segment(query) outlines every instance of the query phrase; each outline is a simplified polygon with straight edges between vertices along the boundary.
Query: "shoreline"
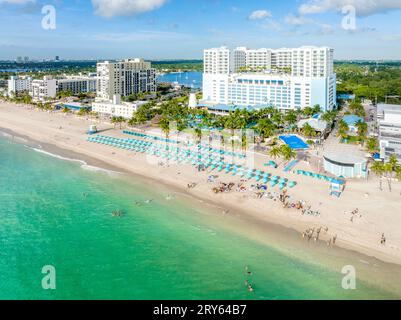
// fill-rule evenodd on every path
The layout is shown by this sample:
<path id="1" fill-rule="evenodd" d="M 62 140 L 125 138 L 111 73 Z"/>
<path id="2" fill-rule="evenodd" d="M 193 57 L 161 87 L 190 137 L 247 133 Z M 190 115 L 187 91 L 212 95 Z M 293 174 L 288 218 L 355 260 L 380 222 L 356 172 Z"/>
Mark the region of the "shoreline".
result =
<path id="1" fill-rule="evenodd" d="M 214 195 L 210 190 L 212 185 L 204 185 L 191 191 L 184 187 L 195 177 L 204 179 L 206 173 L 196 174 L 194 167 L 188 170 L 174 167 L 161 169 L 155 165 L 139 163 L 136 155 L 126 155 L 127 151 L 123 151 L 116 149 L 108 149 L 101 152 L 94 149 L 103 147 L 86 142 L 86 136 L 83 129 L 94 121 L 76 117 L 75 115 L 49 114 L 41 111 L 30 109 L 26 106 L 18 106 L 8 103 L 0 103 L 0 127 L 21 137 L 37 143 L 46 149 L 58 148 L 56 154 L 70 158 L 83 159 L 88 165 L 112 171 L 117 171 L 127 174 L 132 174 L 164 185 L 184 195 L 203 201 L 219 208 L 230 210 L 230 215 L 241 217 L 259 223 L 267 223 L 291 230 L 299 234 L 309 226 L 328 225 L 332 221 L 321 221 L 315 222 L 312 218 L 296 217 L 297 212 L 290 209 L 284 209 L 272 201 L 266 206 L 254 205 L 259 200 L 242 198 L 241 195 L 225 194 Z M 347 250 L 354 251 L 385 262 L 401 265 L 401 254 L 397 246 L 395 252 L 390 252 L 345 239 L 339 235 L 336 246 Z M 51 124 L 49 129 L 49 122 L 55 121 L 71 123 L 71 128 L 77 129 L 78 123 L 81 137 L 77 138 L 76 132 L 70 134 L 64 130 L 59 130 Z M 23 123 L 32 121 L 28 115 L 35 115 L 35 126 L 30 128 Z M 6 115 L 13 119 L 12 123 L 5 118 L 3 122 L 4 111 L 2 107 L 7 107 Z M 106 126 L 110 134 L 118 132 L 107 125 L 101 123 L 102 127 Z M 172 171 L 191 171 L 189 172 L 180 172 L 182 179 L 178 179 Z M 222 174 L 221 180 L 233 180 L 234 178 L 227 178 Z M 261 213 L 261 208 L 267 208 L 266 212 Z M 10 107 L 15 114 L 10 115 Z M 302 181 L 297 188 L 303 185 Z M 344 214 L 338 211 L 338 215 Z M 330 224 L 329 233 L 332 227 Z M 40 127 L 40 132 L 36 131 Z"/>

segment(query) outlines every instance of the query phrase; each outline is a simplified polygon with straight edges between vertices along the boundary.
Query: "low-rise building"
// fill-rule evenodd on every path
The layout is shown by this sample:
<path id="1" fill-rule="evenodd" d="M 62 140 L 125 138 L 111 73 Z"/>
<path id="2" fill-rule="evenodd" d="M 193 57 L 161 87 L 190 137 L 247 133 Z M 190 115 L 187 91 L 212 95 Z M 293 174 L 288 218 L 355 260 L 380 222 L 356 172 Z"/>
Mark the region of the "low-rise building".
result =
<path id="1" fill-rule="evenodd" d="M 400 162 L 401 160 L 401 105 L 382 104 L 378 104 L 377 109 L 377 115 L 379 132 L 379 136 L 380 154 L 381 158 L 387 161 L 391 155 L 395 155 Z"/>
<path id="2" fill-rule="evenodd" d="M 329 128 L 329 126 L 328 122 L 321 119 L 321 115 L 318 115 L 311 118 L 306 119 L 302 119 L 298 122 L 297 126 L 300 130 L 301 129 L 307 124 L 311 126 L 316 132 L 319 132 L 323 134 L 327 132 Z"/>
<path id="3" fill-rule="evenodd" d="M 121 97 L 119 95 L 115 95 L 112 100 L 97 100 L 92 103 L 92 111 L 100 114 L 104 116 L 110 116 L 110 117 L 114 116 L 118 117 L 121 116 L 127 119 L 132 118 L 133 114 L 137 111 L 138 107 L 147 102 L 138 102 L 134 103 L 124 102 L 121 101 Z"/>

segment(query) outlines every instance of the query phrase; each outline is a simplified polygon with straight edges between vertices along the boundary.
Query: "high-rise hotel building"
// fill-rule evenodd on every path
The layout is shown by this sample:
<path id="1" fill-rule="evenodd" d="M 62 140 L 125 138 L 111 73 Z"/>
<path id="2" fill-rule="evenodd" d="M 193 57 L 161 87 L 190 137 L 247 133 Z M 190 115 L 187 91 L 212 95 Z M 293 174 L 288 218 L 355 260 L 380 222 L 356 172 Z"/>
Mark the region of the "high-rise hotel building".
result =
<path id="1" fill-rule="evenodd" d="M 237 48 L 232 51 L 225 47 L 205 50 L 204 55 L 203 96 L 203 104 L 217 104 L 260 107 L 273 106 L 283 111 L 295 109 L 300 109 L 310 106 L 319 105 L 323 111 L 332 110 L 336 105 L 336 77 L 333 66 L 333 60 L 334 50 L 327 47 L 316 47 L 306 46 L 301 48 L 265 49 L 252 50 L 244 47 Z"/>
<path id="2" fill-rule="evenodd" d="M 106 61 L 97 64 L 97 76 L 98 80 L 97 85 L 97 98 L 103 100 L 112 100 L 115 95 L 126 96 L 133 94 L 148 92 L 156 92 L 156 71 L 151 67 L 151 63 L 147 62 L 142 59 L 127 59 L 122 61 Z"/>

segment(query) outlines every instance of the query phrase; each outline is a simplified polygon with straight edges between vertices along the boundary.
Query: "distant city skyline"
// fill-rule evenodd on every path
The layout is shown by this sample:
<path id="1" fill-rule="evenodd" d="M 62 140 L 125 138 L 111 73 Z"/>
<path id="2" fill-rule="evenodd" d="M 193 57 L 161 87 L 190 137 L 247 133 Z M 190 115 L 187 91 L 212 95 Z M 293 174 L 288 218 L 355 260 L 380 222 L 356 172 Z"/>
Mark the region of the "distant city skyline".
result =
<path id="1" fill-rule="evenodd" d="M 142 57 L 148 60 L 202 59 L 203 49 L 224 45 L 232 48 L 241 45 L 253 48 L 265 47 L 269 48 L 296 47 L 303 45 L 329 46 L 335 48 L 335 60 L 401 60 L 401 1 L 391 0 L 373 0 L 364 2 L 359 0 L 308 0 L 272 1 L 208 0 L 199 1 L 191 0 L 126 0 L 122 1 L 106 0 L 81 1 L 75 0 L 51 0 L 44 2 L 40 0 L 0 0 L 0 60 L 15 60 L 18 56 L 23 57 L 28 56 L 32 60 L 54 59 L 57 55 L 66 60 L 87 60 L 120 59 L 130 57 Z M 44 16 L 41 11 L 44 5 L 53 5 L 56 10 L 56 30 L 44 30 L 41 23 Z M 352 19 L 353 7 L 356 15 L 355 28 Z"/>

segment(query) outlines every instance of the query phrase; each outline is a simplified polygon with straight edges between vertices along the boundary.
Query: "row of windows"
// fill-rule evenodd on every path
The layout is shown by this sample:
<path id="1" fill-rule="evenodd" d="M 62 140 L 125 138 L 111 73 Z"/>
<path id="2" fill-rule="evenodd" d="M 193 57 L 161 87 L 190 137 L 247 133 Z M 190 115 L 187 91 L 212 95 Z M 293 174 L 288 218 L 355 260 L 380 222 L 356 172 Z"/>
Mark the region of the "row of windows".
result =
<path id="1" fill-rule="evenodd" d="M 261 80 L 243 79 L 239 79 L 237 80 L 239 84 L 245 83 L 246 84 L 258 84 L 265 85 L 263 84 L 270 85 L 284 85 L 284 81 L 282 80 Z"/>

